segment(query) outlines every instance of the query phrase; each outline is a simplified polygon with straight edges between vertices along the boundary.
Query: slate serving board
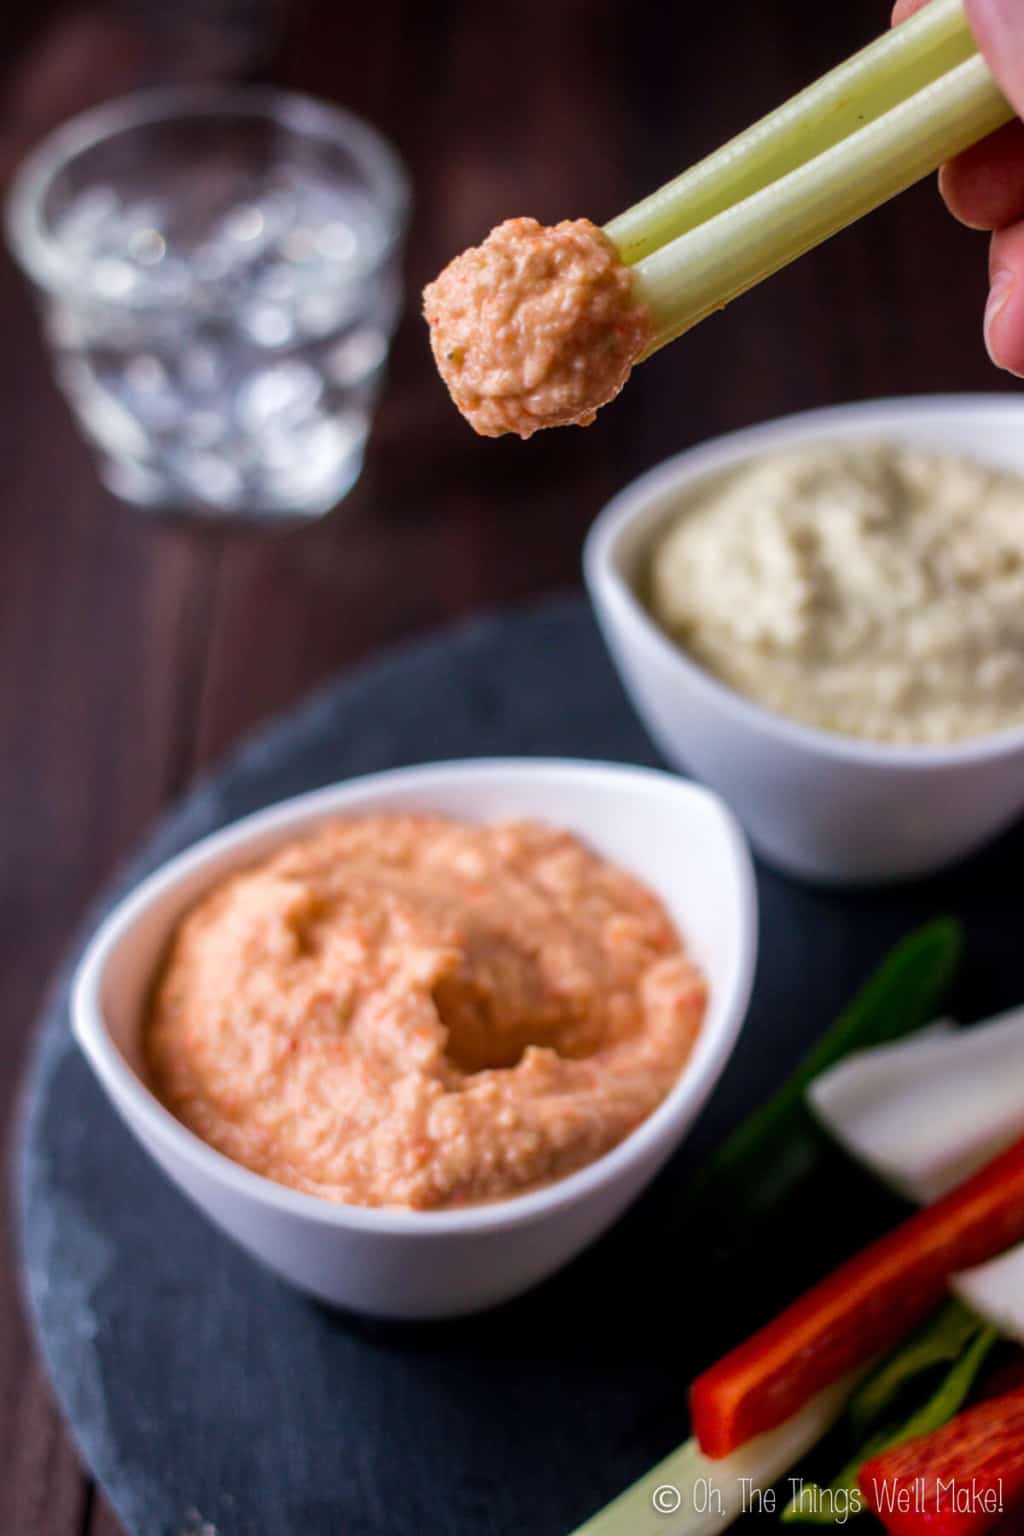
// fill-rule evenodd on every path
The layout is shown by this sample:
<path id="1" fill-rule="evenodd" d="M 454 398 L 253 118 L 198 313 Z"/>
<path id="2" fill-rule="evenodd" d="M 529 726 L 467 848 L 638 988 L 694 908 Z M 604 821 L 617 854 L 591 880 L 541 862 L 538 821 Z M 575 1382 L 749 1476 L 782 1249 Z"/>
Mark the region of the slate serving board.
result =
<path id="1" fill-rule="evenodd" d="M 750 1271 L 700 1299 L 701 1233 L 663 1237 L 688 1168 L 797 1058 L 886 948 L 916 923 L 943 910 L 957 913 L 969 929 L 969 958 L 954 1004 L 966 1020 L 1022 998 L 1021 881 L 1024 828 L 943 878 L 896 889 L 844 895 L 810 890 L 761 871 L 762 951 L 754 1001 L 742 1046 L 698 1131 L 640 1206 L 609 1237 L 540 1291 L 495 1313 L 461 1323 L 410 1327 L 366 1325 L 300 1299 L 214 1232 L 148 1162 L 103 1100 L 69 1035 L 66 976 L 42 1022 L 27 1087 L 17 1170 L 20 1228 L 30 1309 L 56 1391 L 82 1451 L 133 1536 L 562 1536 L 670 1450 L 685 1434 L 684 1384 L 715 1334 L 733 1336 L 745 1312 L 763 1312 L 768 1292 Z M 126 871 L 119 888 L 213 828 L 278 799 L 355 774 L 433 759 L 500 754 L 571 755 L 644 763 L 658 761 L 616 680 L 584 602 L 575 598 L 461 627 L 342 679 L 251 741 L 167 819 Z M 839 1181 L 826 1186 L 821 1211 L 846 1220 L 855 1202 Z M 782 1224 L 771 1252 L 801 1246 Z M 90 915 L 90 928 L 115 891 Z"/>

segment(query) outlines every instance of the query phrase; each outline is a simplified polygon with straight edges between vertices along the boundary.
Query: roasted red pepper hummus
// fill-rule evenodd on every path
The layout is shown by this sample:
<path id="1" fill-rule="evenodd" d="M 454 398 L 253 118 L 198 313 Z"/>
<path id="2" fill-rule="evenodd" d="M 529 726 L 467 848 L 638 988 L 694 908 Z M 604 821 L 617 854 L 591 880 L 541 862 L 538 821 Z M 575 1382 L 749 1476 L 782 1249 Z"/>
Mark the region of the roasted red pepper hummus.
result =
<path id="1" fill-rule="evenodd" d="M 459 255 L 424 292 L 424 307 L 436 363 L 457 407 L 479 434 L 491 437 L 514 432 L 525 439 L 542 427 L 592 424 L 597 410 L 617 395 L 652 338 L 648 309 L 633 300 L 632 274 L 602 231 L 584 218 L 547 227 L 530 218 L 516 218 L 497 226 L 482 244 Z"/>
<path id="2" fill-rule="evenodd" d="M 562 831 L 531 823 L 480 826 L 405 814 L 358 817 L 331 823 L 218 885 L 181 923 L 158 981 L 145 1038 L 154 1091 L 189 1128 L 235 1161 L 283 1184 L 348 1203 L 431 1208 L 498 1199 L 553 1181 L 594 1160 L 626 1137 L 669 1093 L 689 1057 L 704 1015 L 706 987 L 659 902 L 646 888 Z"/>

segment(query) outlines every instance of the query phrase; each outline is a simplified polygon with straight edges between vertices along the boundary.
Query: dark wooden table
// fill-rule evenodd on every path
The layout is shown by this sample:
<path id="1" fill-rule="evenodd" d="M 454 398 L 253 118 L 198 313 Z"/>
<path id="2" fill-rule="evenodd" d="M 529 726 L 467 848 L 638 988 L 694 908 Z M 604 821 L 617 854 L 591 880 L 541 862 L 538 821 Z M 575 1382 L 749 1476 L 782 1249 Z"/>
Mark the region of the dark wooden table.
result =
<path id="1" fill-rule="evenodd" d="M 6 258 L 0 258 L 0 464 L 0 1057 L 4 1122 L 14 1133 L 19 1075 L 34 1014 L 83 908 L 160 809 L 244 733 L 338 670 L 451 619 L 576 583 L 582 534 L 607 494 L 660 456 L 722 430 L 808 406 L 882 394 L 1012 387 L 989 368 L 979 337 L 986 260 L 982 241 L 948 222 L 931 187 L 918 189 L 647 364 L 594 429 L 545 434 L 529 443 L 477 441 L 454 415 L 432 370 L 415 295 L 446 258 L 507 214 L 609 217 L 863 42 L 886 21 L 884 5 L 836 6 L 821 0 L 664 5 L 655 0 L 527 0 L 506 7 L 462 0 L 375 0 L 366 8 L 313 0 L 280 16 L 270 39 L 272 0 L 263 0 L 265 37 L 245 63 L 272 79 L 346 102 L 392 136 L 412 169 L 417 201 L 407 263 L 409 302 L 363 480 L 342 508 L 305 532 L 270 537 L 156 528 L 105 495 L 51 381 L 27 287 Z M 109 7 L 21 6 L 5 15 L 0 116 L 0 172 L 5 176 L 38 132 L 81 106 L 171 70 L 195 69 L 204 55 L 188 36 L 155 35 L 156 0 L 109 0 Z M 80 1466 L 51 1400 L 21 1317 L 15 1247 L 7 1229 L 0 1238 L 0 1531 L 9 1536 L 113 1536 L 118 1526 Z"/>

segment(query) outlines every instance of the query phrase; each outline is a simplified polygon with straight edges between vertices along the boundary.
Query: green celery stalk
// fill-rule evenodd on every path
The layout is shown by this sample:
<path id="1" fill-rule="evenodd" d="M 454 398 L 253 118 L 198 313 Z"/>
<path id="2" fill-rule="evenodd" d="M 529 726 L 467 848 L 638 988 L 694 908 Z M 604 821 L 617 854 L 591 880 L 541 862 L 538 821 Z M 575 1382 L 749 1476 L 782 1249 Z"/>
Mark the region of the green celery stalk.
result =
<path id="1" fill-rule="evenodd" d="M 758 1437 L 724 1459 L 712 1460 L 703 1454 L 695 1440 L 688 1441 L 575 1532 L 573 1536 L 717 1536 L 744 1515 L 744 1506 L 754 1492 L 770 1488 L 833 1427 L 847 1399 L 854 1379 L 847 1378 L 824 1390 L 781 1426 Z"/>
<path id="2" fill-rule="evenodd" d="M 765 118 L 607 224 L 605 230 L 627 264 L 633 264 L 787 175 L 851 136 L 973 56 L 977 49 L 960 0 L 933 0 L 920 14 L 878 39 Z"/>
<path id="3" fill-rule="evenodd" d="M 934 171 L 1015 116 L 980 56 L 974 56 L 823 153 L 643 258 L 634 267 L 634 295 L 650 309 L 654 335 L 645 355 L 649 355 L 746 291 Z"/>

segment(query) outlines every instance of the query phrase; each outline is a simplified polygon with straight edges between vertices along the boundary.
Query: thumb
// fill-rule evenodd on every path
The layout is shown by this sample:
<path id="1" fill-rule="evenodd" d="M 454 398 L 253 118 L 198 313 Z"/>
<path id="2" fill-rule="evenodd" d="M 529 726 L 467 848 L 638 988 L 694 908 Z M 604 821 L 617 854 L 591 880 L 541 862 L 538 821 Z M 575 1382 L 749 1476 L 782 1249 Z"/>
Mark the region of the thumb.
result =
<path id="1" fill-rule="evenodd" d="M 966 8 L 975 37 L 991 69 L 1011 104 L 1020 115 L 1024 117 L 1024 0 L 966 0 Z"/>

